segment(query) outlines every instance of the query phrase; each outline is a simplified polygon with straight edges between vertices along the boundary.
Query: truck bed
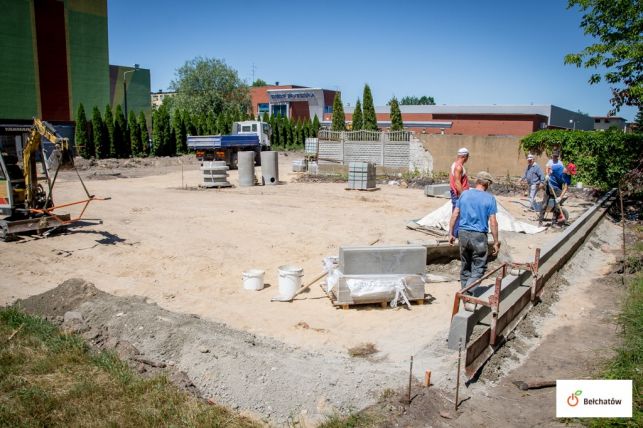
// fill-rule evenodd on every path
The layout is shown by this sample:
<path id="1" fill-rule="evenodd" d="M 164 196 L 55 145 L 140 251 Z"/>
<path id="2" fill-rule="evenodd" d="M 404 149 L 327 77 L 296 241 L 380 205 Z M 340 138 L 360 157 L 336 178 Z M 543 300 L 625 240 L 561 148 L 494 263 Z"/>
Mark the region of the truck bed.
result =
<path id="1" fill-rule="evenodd" d="M 203 150 L 219 148 L 238 147 L 246 147 L 259 146 L 259 137 L 256 135 L 250 135 L 239 134 L 235 135 L 222 135 L 200 136 L 187 136 L 187 143 L 188 149 L 195 150 Z"/>

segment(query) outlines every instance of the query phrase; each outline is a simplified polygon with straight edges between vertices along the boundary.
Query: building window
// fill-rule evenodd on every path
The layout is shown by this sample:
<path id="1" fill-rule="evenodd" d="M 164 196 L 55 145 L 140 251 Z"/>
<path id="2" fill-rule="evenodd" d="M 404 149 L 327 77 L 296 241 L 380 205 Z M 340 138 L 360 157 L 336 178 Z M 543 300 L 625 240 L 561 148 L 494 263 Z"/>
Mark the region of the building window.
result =
<path id="1" fill-rule="evenodd" d="M 279 115 L 283 117 L 287 117 L 287 105 L 285 104 L 280 104 L 276 105 L 272 105 L 272 114 L 273 116 L 277 116 Z"/>
<path id="2" fill-rule="evenodd" d="M 324 107 L 324 113 L 332 114 L 333 112 L 333 107 L 331 105 L 327 105 L 325 106 Z"/>
<path id="3" fill-rule="evenodd" d="M 258 105 L 258 109 L 257 109 L 259 114 L 268 113 L 269 113 L 269 104 L 267 103 L 259 103 Z"/>

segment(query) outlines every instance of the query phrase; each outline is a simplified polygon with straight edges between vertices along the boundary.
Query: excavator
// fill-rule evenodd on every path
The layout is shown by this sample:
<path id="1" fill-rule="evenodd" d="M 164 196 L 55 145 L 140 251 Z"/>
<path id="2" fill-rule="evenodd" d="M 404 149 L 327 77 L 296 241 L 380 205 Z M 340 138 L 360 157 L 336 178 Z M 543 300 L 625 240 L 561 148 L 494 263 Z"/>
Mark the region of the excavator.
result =
<path id="1" fill-rule="evenodd" d="M 89 193 L 73 163 L 73 155 L 68 139 L 59 135 L 51 124 L 34 117 L 30 133 L 21 153 L 16 145 L 0 141 L 0 217 L 0 237 L 0 241 L 12 240 L 20 233 L 34 233 L 47 235 L 55 230 L 64 229 L 68 225 L 80 220 L 90 202 L 97 200 L 105 200 L 110 198 L 97 198 Z M 53 199 L 53 191 L 60 168 L 74 168 L 87 197 L 83 200 L 56 206 Z M 72 218 L 69 214 L 56 212 L 61 208 L 83 204 L 82 211 L 78 217 Z M 38 165 L 43 175 L 39 176 Z"/>

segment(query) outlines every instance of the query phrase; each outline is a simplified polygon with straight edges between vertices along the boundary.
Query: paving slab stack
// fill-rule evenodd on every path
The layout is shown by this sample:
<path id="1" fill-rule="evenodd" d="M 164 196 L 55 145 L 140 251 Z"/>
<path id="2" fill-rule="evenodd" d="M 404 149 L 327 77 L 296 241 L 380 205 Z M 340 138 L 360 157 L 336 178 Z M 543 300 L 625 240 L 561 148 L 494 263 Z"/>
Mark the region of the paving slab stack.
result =
<path id="1" fill-rule="evenodd" d="M 308 157 L 316 157 L 318 154 L 318 150 L 319 142 L 318 138 L 309 137 L 305 139 L 305 155 Z"/>
<path id="2" fill-rule="evenodd" d="M 350 189 L 367 190 L 376 188 L 376 179 L 375 164 L 368 162 L 349 162 L 348 177 L 348 188 Z"/>
<path id="3" fill-rule="evenodd" d="M 255 152 L 253 151 L 243 151 L 238 153 L 238 166 L 239 182 L 239 186 L 244 187 L 253 186 L 256 184 L 255 169 L 254 170 Z"/>
<path id="4" fill-rule="evenodd" d="M 203 185 L 201 186 L 211 188 L 230 187 L 232 185 L 228 181 L 228 167 L 224 161 L 206 161 L 201 164 L 201 169 L 203 176 Z"/>

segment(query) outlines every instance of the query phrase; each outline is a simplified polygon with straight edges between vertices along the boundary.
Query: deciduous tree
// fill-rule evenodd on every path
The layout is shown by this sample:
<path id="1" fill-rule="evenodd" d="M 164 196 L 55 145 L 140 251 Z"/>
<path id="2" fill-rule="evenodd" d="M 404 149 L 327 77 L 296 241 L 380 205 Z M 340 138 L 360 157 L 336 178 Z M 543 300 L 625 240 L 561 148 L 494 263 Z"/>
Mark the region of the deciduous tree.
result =
<path id="1" fill-rule="evenodd" d="M 623 105 L 634 106 L 643 106 L 643 2 L 639 0 L 568 0 L 568 9 L 578 7 L 583 14 L 580 25 L 586 35 L 590 36 L 597 41 L 580 52 L 566 55 L 564 59 L 565 63 L 596 70 L 589 79 L 589 84 L 595 84 L 603 80 L 612 86 L 612 97 L 610 101 L 613 107 L 612 114 L 616 113 Z"/>
<path id="2" fill-rule="evenodd" d="M 404 96 L 399 102 L 400 105 L 435 105 L 434 97 L 429 96 L 423 96 L 419 97 L 415 96 Z"/>

